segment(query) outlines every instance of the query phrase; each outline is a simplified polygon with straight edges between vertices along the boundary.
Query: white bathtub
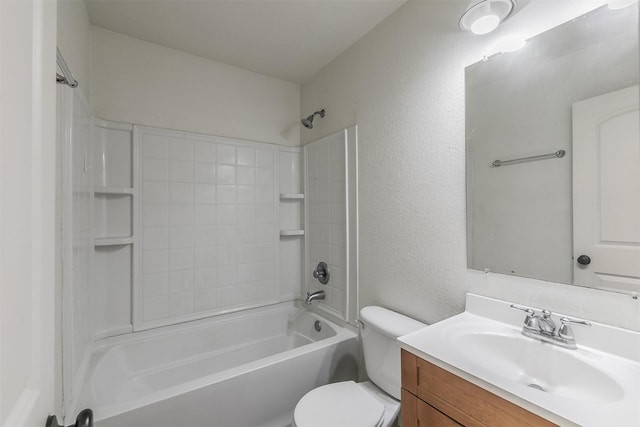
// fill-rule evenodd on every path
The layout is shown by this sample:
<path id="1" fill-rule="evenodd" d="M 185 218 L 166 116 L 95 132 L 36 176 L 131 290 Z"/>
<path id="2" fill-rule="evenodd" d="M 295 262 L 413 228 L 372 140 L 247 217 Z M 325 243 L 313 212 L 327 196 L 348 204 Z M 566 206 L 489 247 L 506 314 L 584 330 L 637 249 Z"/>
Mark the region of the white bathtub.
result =
<path id="1" fill-rule="evenodd" d="M 347 379 L 355 379 L 357 374 L 357 335 L 291 303 L 281 304 L 228 315 L 190 325 L 173 326 L 109 340 L 97 347 L 91 358 L 78 408 L 89 407 L 93 409 L 97 427 L 171 427 L 178 426 L 201 427 L 281 427 L 289 424 L 296 403 L 306 392 L 322 384 Z M 320 321 L 321 331 L 316 331 L 313 324 Z"/>

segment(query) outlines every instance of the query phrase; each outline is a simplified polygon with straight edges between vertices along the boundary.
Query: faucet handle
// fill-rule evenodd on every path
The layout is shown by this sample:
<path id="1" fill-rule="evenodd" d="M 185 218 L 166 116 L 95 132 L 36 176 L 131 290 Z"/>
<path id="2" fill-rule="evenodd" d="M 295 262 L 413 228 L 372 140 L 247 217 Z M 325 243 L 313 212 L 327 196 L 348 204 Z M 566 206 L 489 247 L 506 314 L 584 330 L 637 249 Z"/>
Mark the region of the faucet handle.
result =
<path id="1" fill-rule="evenodd" d="M 515 304 L 511 304 L 510 307 L 511 308 L 523 311 L 529 316 L 535 315 L 534 314 L 534 310 L 528 307 L 520 306 Z"/>
<path id="2" fill-rule="evenodd" d="M 515 304 L 511 304 L 510 307 L 511 308 L 523 311 L 527 314 L 526 318 L 524 320 L 524 329 L 538 330 L 538 320 L 535 316 L 535 312 L 532 308 L 521 306 Z"/>
<path id="3" fill-rule="evenodd" d="M 564 317 L 560 318 L 561 325 L 558 331 L 558 335 L 562 338 L 566 340 L 574 340 L 573 332 L 570 324 L 575 324 L 583 326 L 591 326 L 590 322 L 583 320 Z"/>
<path id="4" fill-rule="evenodd" d="M 329 282 L 330 276 L 329 268 L 327 264 L 324 262 L 319 262 L 316 268 L 317 269 L 312 272 L 314 278 L 318 280 L 321 284 L 325 285 Z"/>

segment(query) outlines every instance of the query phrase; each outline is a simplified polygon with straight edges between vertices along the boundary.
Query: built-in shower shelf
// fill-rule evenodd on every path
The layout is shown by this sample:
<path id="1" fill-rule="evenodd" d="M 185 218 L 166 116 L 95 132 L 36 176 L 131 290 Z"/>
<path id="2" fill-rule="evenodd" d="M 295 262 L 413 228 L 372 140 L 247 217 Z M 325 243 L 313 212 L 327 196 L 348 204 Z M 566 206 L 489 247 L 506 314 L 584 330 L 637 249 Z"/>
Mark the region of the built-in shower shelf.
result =
<path id="1" fill-rule="evenodd" d="M 304 199 L 304 194 L 300 193 L 280 193 L 280 199 L 283 200 L 296 200 Z"/>
<path id="2" fill-rule="evenodd" d="M 305 234 L 304 230 L 300 229 L 293 229 L 289 230 L 281 230 L 280 232 L 280 236 L 302 236 Z"/>
<path id="3" fill-rule="evenodd" d="M 95 187 L 95 193 L 98 194 L 124 195 L 132 195 L 133 193 L 133 189 L 131 188 L 108 187 L 107 187 Z"/>
<path id="4" fill-rule="evenodd" d="M 133 243 L 133 237 L 106 237 L 102 238 L 95 238 L 95 247 L 109 246 L 128 245 Z"/>

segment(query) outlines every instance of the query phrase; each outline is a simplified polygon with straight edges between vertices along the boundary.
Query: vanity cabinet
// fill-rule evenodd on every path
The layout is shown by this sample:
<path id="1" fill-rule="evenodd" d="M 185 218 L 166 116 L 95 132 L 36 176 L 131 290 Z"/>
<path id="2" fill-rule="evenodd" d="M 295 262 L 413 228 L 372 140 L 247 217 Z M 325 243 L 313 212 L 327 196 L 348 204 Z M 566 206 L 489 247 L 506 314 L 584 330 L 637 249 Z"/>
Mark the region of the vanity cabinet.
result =
<path id="1" fill-rule="evenodd" d="M 416 427 L 421 426 L 438 427 L 461 426 L 512 426 L 516 427 L 531 426 L 554 426 L 554 424 L 443 369 L 403 349 L 401 358 L 402 380 L 402 398 L 401 427 Z"/>

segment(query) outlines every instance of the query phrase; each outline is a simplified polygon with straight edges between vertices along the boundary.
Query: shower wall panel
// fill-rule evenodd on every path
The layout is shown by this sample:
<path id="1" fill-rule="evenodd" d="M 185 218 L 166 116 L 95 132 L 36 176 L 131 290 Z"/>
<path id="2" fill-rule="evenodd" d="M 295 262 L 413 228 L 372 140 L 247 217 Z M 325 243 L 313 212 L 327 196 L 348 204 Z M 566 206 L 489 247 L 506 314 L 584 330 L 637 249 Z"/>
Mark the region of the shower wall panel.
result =
<path id="1" fill-rule="evenodd" d="M 92 266 L 92 312 L 95 340 L 107 337 L 132 332 L 131 313 L 132 309 L 131 292 L 133 265 L 133 248 L 137 235 L 133 228 L 134 205 L 137 198 L 133 184 L 134 169 L 133 164 L 133 126 L 129 124 L 111 122 L 95 119 L 93 137 L 93 170 L 94 196 L 93 209 L 94 213 L 93 228 L 94 243 L 95 247 Z"/>
<path id="2" fill-rule="evenodd" d="M 327 298 L 317 303 L 320 308 L 353 324 L 356 322 L 358 305 L 358 228 L 357 129 L 355 125 L 306 145 L 304 149 L 306 174 L 306 195 L 305 213 L 308 232 L 306 242 L 306 264 L 305 285 L 307 291 L 325 290 Z M 330 279 L 327 285 L 323 285 L 313 277 L 313 271 L 321 260 L 327 263 L 330 271 Z"/>
<path id="3" fill-rule="evenodd" d="M 324 289 L 327 297 L 322 303 L 325 308 L 330 308 L 345 320 L 347 316 L 347 245 L 346 174 L 346 131 L 342 131 L 305 146 L 306 153 L 308 212 L 308 227 L 309 231 L 308 250 L 307 287 L 309 291 Z M 329 265 L 330 279 L 328 285 L 322 285 L 313 277 L 312 272 L 321 260 Z"/>
<path id="4" fill-rule="evenodd" d="M 59 87 L 58 92 L 58 143 L 61 156 L 60 165 L 62 190 L 61 195 L 62 229 L 61 233 L 62 257 L 62 289 L 63 373 L 63 385 L 66 407 L 77 397 L 77 386 L 82 382 L 83 368 L 87 363 L 90 346 L 93 342 L 93 323 L 91 293 L 91 261 L 92 245 L 91 186 L 90 161 L 92 117 L 88 102 L 79 88 Z"/>
<path id="5" fill-rule="evenodd" d="M 304 273 L 303 269 L 304 261 L 304 182 L 303 178 L 304 174 L 303 167 L 304 162 L 302 149 L 297 147 L 279 147 L 279 190 L 280 194 L 279 213 L 279 221 L 281 233 L 280 240 L 280 290 L 282 298 L 290 300 L 302 298 L 302 283 L 304 283 Z M 286 233 L 292 229 L 293 233 Z M 297 229 L 300 233 L 294 233 Z"/>
<path id="6" fill-rule="evenodd" d="M 141 267 L 134 293 L 134 327 L 138 330 L 212 315 L 279 301 L 278 266 L 277 176 L 278 148 L 274 145 L 143 127 L 137 127 L 134 132 L 140 143 L 139 177 L 140 193 Z"/>

